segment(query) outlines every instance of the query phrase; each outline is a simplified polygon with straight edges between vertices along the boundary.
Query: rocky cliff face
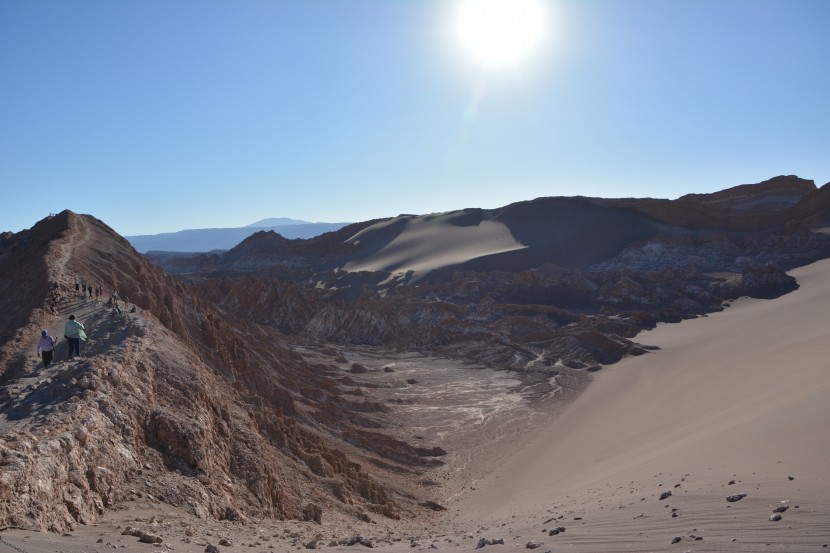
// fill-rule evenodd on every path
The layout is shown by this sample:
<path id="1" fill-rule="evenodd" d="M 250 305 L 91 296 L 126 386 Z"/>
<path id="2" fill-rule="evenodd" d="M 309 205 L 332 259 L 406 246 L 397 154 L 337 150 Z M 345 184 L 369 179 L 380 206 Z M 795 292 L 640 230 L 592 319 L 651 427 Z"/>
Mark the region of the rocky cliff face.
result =
<path id="1" fill-rule="evenodd" d="M 261 324 L 278 327 L 281 331 L 338 344 L 360 344 L 390 347 L 400 350 L 417 349 L 497 367 L 527 372 L 529 364 L 542 375 L 550 375 L 558 363 L 585 368 L 616 361 L 628 354 L 642 354 L 642 347 L 630 341 L 635 334 L 662 321 L 675 321 L 722 309 L 723 303 L 740 296 L 774 297 L 797 287 L 795 281 L 774 265 L 750 266 L 734 274 L 708 275 L 689 269 L 663 269 L 656 271 L 619 270 L 580 272 L 549 265 L 519 273 L 497 272 L 457 272 L 447 281 L 385 287 L 381 292 L 363 286 L 360 299 L 345 299 L 334 291 L 278 282 L 249 275 L 239 279 L 209 280 L 200 286 L 206 297 Z"/>
<path id="2" fill-rule="evenodd" d="M 306 361 L 297 350 L 311 347 L 213 306 L 187 285 L 152 266 L 102 222 L 65 211 L 4 242 L 0 257 L 0 298 L 14 296 L 16 304 L 3 311 L 0 374 L 0 523 L 63 530 L 89 522 L 116 502 L 145 494 L 204 516 L 239 519 L 255 516 L 312 520 L 327 517 L 397 516 L 411 507 L 407 499 L 370 477 L 361 464 L 383 459 L 384 450 L 397 452 L 383 463 L 402 474 L 424 464 L 429 455 L 387 436 L 363 401 L 345 396 L 336 373 L 329 365 Z M 60 337 L 64 320 L 72 312 L 86 324 L 89 337 L 84 358 L 66 363 L 63 342 L 56 351 L 59 363 L 45 370 L 34 358 L 34 349 L 41 327 Z M 75 283 L 104 287 L 106 297 L 114 290 L 138 310 L 119 312 L 75 293 Z M 54 282 L 62 298 L 55 316 L 45 305 Z M 339 354 L 327 349 L 319 358 L 334 358 Z M 338 420 L 337 426 L 320 422 Z"/>

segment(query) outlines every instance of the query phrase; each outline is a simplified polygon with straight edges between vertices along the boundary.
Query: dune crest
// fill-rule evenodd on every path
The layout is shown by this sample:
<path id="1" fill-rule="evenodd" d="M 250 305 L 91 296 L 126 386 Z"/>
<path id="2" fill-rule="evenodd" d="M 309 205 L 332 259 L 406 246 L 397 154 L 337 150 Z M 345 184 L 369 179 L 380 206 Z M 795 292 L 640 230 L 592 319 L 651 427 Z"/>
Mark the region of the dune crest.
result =
<path id="1" fill-rule="evenodd" d="M 481 257 L 525 248 L 525 246 L 515 239 L 506 225 L 500 221 L 484 220 L 475 225 L 461 226 L 453 223 L 452 218 L 446 216 L 442 222 L 435 217 L 425 216 L 407 220 L 402 231 L 372 256 L 368 258 L 349 262 L 342 268 L 347 271 L 389 271 L 397 273 L 404 273 L 409 271 L 426 272 L 465 262 Z M 349 242 L 360 243 L 360 233 Z"/>

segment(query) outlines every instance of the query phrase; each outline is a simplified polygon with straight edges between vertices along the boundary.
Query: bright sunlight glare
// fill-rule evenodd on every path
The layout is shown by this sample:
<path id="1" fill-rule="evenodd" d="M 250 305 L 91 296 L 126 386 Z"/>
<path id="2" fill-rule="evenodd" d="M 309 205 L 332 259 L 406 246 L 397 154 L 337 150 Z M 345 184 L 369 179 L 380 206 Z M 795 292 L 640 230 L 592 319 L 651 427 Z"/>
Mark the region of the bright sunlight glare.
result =
<path id="1" fill-rule="evenodd" d="M 457 32 L 463 46 L 478 63 L 490 66 L 502 66 L 515 64 L 525 59 L 542 40 L 544 32 L 544 11 L 540 0 L 465 0 L 460 4 L 457 14 Z"/>

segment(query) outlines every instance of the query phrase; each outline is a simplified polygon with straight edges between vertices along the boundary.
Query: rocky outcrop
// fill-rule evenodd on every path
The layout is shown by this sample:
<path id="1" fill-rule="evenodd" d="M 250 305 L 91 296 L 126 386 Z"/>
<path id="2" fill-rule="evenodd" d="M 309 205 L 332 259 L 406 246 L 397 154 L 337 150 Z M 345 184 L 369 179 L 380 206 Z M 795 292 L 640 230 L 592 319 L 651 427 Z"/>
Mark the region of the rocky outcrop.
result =
<path id="1" fill-rule="evenodd" d="M 115 503 L 140 493 L 204 516 L 237 519 L 254 516 L 316 520 L 331 512 L 357 517 L 368 511 L 395 518 L 407 506 L 364 471 L 361 461 L 391 453 L 388 466 L 422 464 L 423 454 L 386 435 L 380 425 L 366 420 L 366 405 L 340 396 L 340 385 L 328 367 L 306 363 L 292 341 L 274 330 L 217 308 L 183 282 L 156 269 L 100 221 L 66 212 L 39 224 L 6 245 L 1 263 L 0 298 L 15 293 L 20 309 L 4 313 L 0 328 L 7 329 L 0 366 L 0 451 L 2 464 L 0 522 L 60 530 L 91 521 Z M 84 359 L 67 366 L 54 366 L 36 378 L 27 374 L 31 368 L 30 339 L 56 319 L 44 309 L 51 281 L 69 299 L 58 306 L 62 315 L 83 308 L 91 339 Z M 137 313 L 113 313 L 73 294 L 75 281 L 117 291 L 138 307 Z M 362 435 L 370 424 L 376 429 L 364 440 L 347 438 Z M 323 419 L 340 421 L 339 427 L 320 425 Z M 48 423 L 31 424 L 35 412 Z M 14 270 L 22 261 L 25 273 Z"/>
<path id="2" fill-rule="evenodd" d="M 416 285 L 397 284 L 381 290 L 362 287 L 359 299 L 349 301 L 329 290 L 246 275 L 233 279 L 209 280 L 200 285 L 205 296 L 230 311 L 241 313 L 253 320 L 293 334 L 328 342 L 427 350 L 457 358 L 472 359 L 485 364 L 525 371 L 532 360 L 537 370 L 547 371 L 559 360 L 584 368 L 615 362 L 625 355 L 642 353 L 643 349 L 629 340 L 641 330 L 662 321 L 674 321 L 722 309 L 723 303 L 740 296 L 773 297 L 795 289 L 797 283 L 776 266 L 745 267 L 741 272 L 715 275 L 700 273 L 690 269 L 664 269 L 653 271 L 620 270 L 580 272 L 548 265 L 524 272 L 457 272 L 448 281 L 420 282 Z"/>

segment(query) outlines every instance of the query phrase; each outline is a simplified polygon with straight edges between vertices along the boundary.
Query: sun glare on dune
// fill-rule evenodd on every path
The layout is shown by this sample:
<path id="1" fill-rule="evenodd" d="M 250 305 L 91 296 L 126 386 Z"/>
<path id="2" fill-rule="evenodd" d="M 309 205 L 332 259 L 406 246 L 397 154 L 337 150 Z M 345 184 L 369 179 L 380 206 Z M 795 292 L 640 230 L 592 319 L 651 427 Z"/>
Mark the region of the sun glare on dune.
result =
<path id="1" fill-rule="evenodd" d="M 463 0 L 458 9 L 456 23 L 457 33 L 462 45 L 477 62 L 489 66 L 507 66 L 516 64 L 526 58 L 542 40 L 544 33 L 544 10 L 540 0 Z"/>

